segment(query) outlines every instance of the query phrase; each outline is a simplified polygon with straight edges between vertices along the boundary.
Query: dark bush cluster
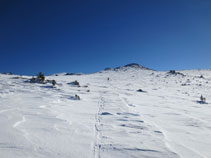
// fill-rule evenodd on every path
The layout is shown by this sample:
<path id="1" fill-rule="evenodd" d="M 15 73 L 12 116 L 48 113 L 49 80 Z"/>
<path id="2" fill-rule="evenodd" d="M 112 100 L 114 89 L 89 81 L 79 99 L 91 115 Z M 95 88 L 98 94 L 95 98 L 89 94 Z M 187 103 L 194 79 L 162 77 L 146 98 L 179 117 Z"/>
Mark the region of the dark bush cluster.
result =
<path id="1" fill-rule="evenodd" d="M 45 83 L 45 77 L 43 73 L 41 72 L 39 73 L 38 73 L 36 77 L 32 77 L 30 80 L 31 83 Z"/>
<path id="2" fill-rule="evenodd" d="M 74 75 L 74 73 L 67 73 L 64 75 Z"/>
<path id="3" fill-rule="evenodd" d="M 196 103 L 205 104 L 209 104 L 206 102 L 206 98 L 205 97 L 204 98 L 202 94 L 200 97 L 200 100 L 195 102 L 198 102 Z"/>
<path id="4" fill-rule="evenodd" d="M 182 73 L 174 71 L 176 70 L 171 70 L 167 73 L 173 75 L 180 75 L 184 77 L 185 75 Z"/>
<path id="5" fill-rule="evenodd" d="M 75 96 L 75 100 L 80 100 L 80 97 L 76 94 Z"/>
<path id="6" fill-rule="evenodd" d="M 200 78 L 204 78 L 204 76 L 202 75 L 200 76 L 198 77 Z"/>
<path id="7" fill-rule="evenodd" d="M 204 98 L 202 94 L 200 98 L 201 103 L 206 103 L 206 99 L 205 96 Z"/>
<path id="8" fill-rule="evenodd" d="M 54 80 L 52 80 L 52 85 L 55 86 L 56 85 L 56 81 Z"/>
<path id="9" fill-rule="evenodd" d="M 43 73 L 41 71 L 39 74 L 38 72 L 37 78 L 38 82 L 43 83 L 44 83 L 45 79 L 45 77 Z"/>
<path id="10" fill-rule="evenodd" d="M 80 87 L 80 83 L 76 80 L 74 81 L 69 83 L 67 83 L 71 85 Z"/>
<path id="11" fill-rule="evenodd" d="M 78 73 L 67 73 L 64 75 L 68 76 L 70 75 L 74 75 L 79 76 L 83 74 Z"/>
<path id="12" fill-rule="evenodd" d="M 137 92 L 141 92 L 145 93 L 147 92 L 141 89 L 138 89 Z"/>
<path id="13" fill-rule="evenodd" d="M 51 83 L 53 87 L 56 85 L 56 81 L 54 80 L 46 80 L 44 75 L 41 71 L 40 73 L 38 73 L 36 77 L 32 77 L 29 81 L 31 82 L 29 83 L 39 83 L 44 84 Z"/>

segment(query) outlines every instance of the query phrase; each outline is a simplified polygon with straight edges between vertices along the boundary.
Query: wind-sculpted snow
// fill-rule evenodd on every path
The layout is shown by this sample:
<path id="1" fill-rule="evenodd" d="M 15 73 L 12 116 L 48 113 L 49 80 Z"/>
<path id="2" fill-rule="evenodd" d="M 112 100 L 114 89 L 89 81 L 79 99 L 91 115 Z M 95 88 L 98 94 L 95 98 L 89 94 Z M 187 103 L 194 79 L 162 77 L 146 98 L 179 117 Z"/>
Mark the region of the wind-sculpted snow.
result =
<path id="1" fill-rule="evenodd" d="M 54 88 L 49 84 L 43 84 L 25 82 L 31 77 L 21 77 L 13 75 L 0 75 L 0 157 L 3 158 L 211 158 L 211 147 L 211 71 L 207 70 L 197 70 L 181 71 L 182 75 L 172 74 L 130 67 L 125 71 L 106 71 L 99 73 L 84 75 L 69 75 L 47 76 L 46 78 L 50 80 L 56 80 L 57 84 Z M 201 94 L 206 98 L 206 104 L 199 104 Z M 77 80 L 81 86 L 73 86 L 69 84 Z M 81 97 L 79 101 L 74 98 L 76 94 Z M 140 89 L 147 93 L 140 93 Z"/>

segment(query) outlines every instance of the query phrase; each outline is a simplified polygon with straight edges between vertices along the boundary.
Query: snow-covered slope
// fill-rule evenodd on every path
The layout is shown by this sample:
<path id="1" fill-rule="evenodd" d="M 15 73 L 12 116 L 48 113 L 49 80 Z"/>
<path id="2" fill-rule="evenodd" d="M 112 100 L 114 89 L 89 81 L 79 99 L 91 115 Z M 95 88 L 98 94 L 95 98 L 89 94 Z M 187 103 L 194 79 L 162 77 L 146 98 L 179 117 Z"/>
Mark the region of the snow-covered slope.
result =
<path id="1" fill-rule="evenodd" d="M 50 84 L 39 84 L 26 82 L 28 77 L 16 78 L 16 75 L 0 75 L 0 157 L 3 158 L 180 158 L 210 158 L 211 156 L 211 90 L 211 71 L 207 70 L 199 70 L 181 71 L 185 76 L 178 74 L 176 75 L 165 72 L 159 72 L 130 66 L 116 71 L 111 70 L 93 74 L 76 76 L 72 75 L 68 76 L 63 75 L 55 76 L 48 76 L 47 79 L 53 79 L 57 81 L 56 87 L 52 88 Z M 206 97 L 208 104 L 201 104 L 197 103 L 201 94 Z M 81 87 L 73 86 L 68 83 L 76 80 L 80 82 Z M 75 94 L 79 95 L 82 100 L 74 100 Z M 140 88 L 145 92 L 136 92 Z M 201 74 L 205 78 L 198 78 Z"/>

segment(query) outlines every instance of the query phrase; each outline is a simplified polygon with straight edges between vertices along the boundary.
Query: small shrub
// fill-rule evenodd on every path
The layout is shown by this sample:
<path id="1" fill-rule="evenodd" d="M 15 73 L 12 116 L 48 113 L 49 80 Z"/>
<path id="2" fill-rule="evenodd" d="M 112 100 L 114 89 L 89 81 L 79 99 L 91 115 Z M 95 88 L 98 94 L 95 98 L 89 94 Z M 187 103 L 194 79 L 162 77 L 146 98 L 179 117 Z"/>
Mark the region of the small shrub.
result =
<path id="1" fill-rule="evenodd" d="M 56 81 L 54 80 L 52 80 L 52 85 L 55 86 L 56 85 Z"/>
<path id="2" fill-rule="evenodd" d="M 38 82 L 43 83 L 44 83 L 45 79 L 45 77 L 43 73 L 41 71 L 39 74 L 38 72 L 37 78 Z"/>
<path id="3" fill-rule="evenodd" d="M 17 76 L 16 77 L 12 77 L 12 79 L 20 79 L 22 77 Z"/>
<path id="4" fill-rule="evenodd" d="M 67 73 L 64 75 L 75 75 L 72 73 Z"/>
<path id="5" fill-rule="evenodd" d="M 145 93 L 147 91 L 141 90 L 143 89 L 138 89 L 137 92 L 144 92 Z"/>
<path id="6" fill-rule="evenodd" d="M 38 80 L 34 77 L 33 77 L 30 79 L 30 83 L 34 83 Z"/>
<path id="7" fill-rule="evenodd" d="M 170 70 L 169 73 L 172 74 L 176 74 L 176 71 L 174 70 Z"/>
<path id="8" fill-rule="evenodd" d="M 40 73 L 38 73 L 36 78 L 34 77 L 33 77 L 28 81 L 31 83 L 45 83 L 45 78 L 44 73 L 43 75 L 40 71 Z"/>
<path id="9" fill-rule="evenodd" d="M 69 76 L 70 75 L 74 75 L 79 76 L 83 74 L 79 73 L 66 73 L 65 75 Z"/>
<path id="10" fill-rule="evenodd" d="M 176 70 L 171 70 L 167 73 L 173 75 L 181 75 L 182 77 L 186 76 L 182 73 L 174 71 Z"/>
<path id="11" fill-rule="evenodd" d="M 76 80 L 73 82 L 68 83 L 68 84 L 80 87 L 80 85 L 78 81 Z"/>
<path id="12" fill-rule="evenodd" d="M 206 98 L 204 97 L 202 96 L 204 95 L 201 95 L 200 99 L 202 102 L 206 102 Z"/>
<path id="13" fill-rule="evenodd" d="M 184 84 L 181 84 L 181 86 L 186 86 L 191 84 L 182 83 Z"/>
<path id="14" fill-rule="evenodd" d="M 206 99 L 205 96 L 204 98 L 202 94 L 200 97 L 200 101 L 197 101 L 198 103 L 203 104 L 208 104 L 206 103 Z"/>
<path id="15" fill-rule="evenodd" d="M 80 97 L 76 94 L 75 96 L 75 100 L 80 100 Z"/>
<path id="16" fill-rule="evenodd" d="M 202 75 L 198 78 L 204 78 L 204 76 Z"/>

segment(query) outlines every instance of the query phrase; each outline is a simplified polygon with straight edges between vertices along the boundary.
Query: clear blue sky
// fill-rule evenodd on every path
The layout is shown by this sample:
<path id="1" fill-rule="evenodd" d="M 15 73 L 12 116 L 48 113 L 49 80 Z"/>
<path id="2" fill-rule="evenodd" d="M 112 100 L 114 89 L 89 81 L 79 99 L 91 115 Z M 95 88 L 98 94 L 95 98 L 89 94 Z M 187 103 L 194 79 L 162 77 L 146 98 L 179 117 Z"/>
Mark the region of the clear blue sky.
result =
<path id="1" fill-rule="evenodd" d="M 147 67 L 158 70 L 205 68 L 211 68 L 211 0 L 0 0 L 0 72 L 11 72 L 19 74 L 27 74 L 31 75 L 41 71 L 47 74 L 58 72 L 83 72 L 87 73 L 94 72 L 109 67 L 113 67 L 135 62 Z"/>

